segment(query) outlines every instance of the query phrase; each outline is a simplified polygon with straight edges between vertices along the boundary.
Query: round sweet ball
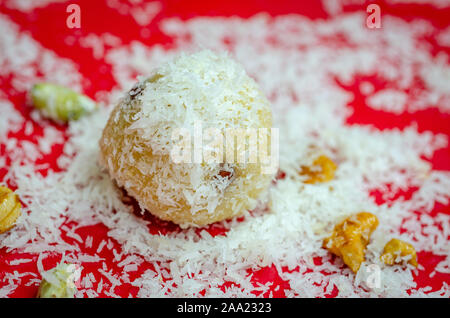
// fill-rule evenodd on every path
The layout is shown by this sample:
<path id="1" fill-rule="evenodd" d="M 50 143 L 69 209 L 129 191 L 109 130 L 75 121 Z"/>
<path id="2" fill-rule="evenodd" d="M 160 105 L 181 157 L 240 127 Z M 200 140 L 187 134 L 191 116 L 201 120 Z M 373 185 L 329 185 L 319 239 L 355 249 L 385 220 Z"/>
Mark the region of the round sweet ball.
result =
<path id="1" fill-rule="evenodd" d="M 226 54 L 218 54 L 207 50 L 188 55 L 182 55 L 158 68 L 148 77 L 140 80 L 119 102 L 113 110 L 105 127 L 100 142 L 100 162 L 116 182 L 138 201 L 142 208 L 164 220 L 171 221 L 183 227 L 206 225 L 241 215 L 247 210 L 254 209 L 266 192 L 275 171 L 272 149 L 272 115 L 270 105 L 254 80 L 247 75 L 243 68 Z"/>

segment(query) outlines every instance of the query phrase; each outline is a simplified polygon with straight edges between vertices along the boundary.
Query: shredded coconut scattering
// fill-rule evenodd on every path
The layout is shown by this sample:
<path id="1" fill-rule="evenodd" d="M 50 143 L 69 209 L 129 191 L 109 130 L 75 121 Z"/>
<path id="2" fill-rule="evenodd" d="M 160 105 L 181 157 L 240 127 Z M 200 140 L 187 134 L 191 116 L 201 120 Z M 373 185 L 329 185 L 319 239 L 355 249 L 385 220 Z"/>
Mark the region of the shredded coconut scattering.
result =
<path id="1" fill-rule="evenodd" d="M 40 273 L 44 272 L 43 260 L 52 255 L 64 255 L 65 261 L 83 266 L 76 297 L 117 296 L 116 287 L 126 284 L 138 287 L 137 297 L 176 296 L 269 296 L 274 283 L 258 284 L 253 279 L 253 273 L 266 266 L 273 266 L 287 286 L 283 293 L 288 297 L 329 295 L 337 291 L 337 296 L 450 296 L 449 286 L 445 281 L 439 289 L 415 288 L 414 273 L 424 268 L 387 266 L 379 258 L 386 243 L 394 237 L 411 243 L 418 252 L 426 251 L 442 257 L 432 273 L 449 273 L 449 214 L 439 213 L 433 217 L 429 215 L 436 203 L 449 204 L 450 172 L 432 170 L 427 160 L 436 150 L 447 147 L 448 136 L 427 131 L 419 132 L 415 125 L 401 129 L 380 130 L 368 125 L 349 125 L 345 122 L 353 110 L 348 106 L 354 94 L 345 88 L 358 75 L 375 75 L 390 83 L 389 89 L 381 91 L 369 83 L 359 86 L 369 107 L 397 114 L 433 107 L 446 114 L 450 112 L 448 81 L 448 61 L 431 53 L 421 40 L 431 33 L 440 35 L 429 22 L 418 20 L 407 22 L 387 15 L 383 15 L 383 28 L 375 31 L 363 27 L 365 14 L 353 13 L 315 21 L 294 15 L 271 18 L 260 14 L 249 19 L 231 18 L 196 18 L 184 21 L 173 18 L 160 21 L 161 29 L 176 42 L 169 51 L 158 45 L 150 47 L 136 41 L 123 45 L 116 43 L 92 51 L 96 60 L 103 51 L 118 85 L 111 93 L 99 92 L 109 100 L 98 112 L 71 123 L 65 132 L 32 112 L 30 118 L 17 111 L 6 98 L 8 92 L 1 93 L 0 142 L 5 151 L 0 153 L 0 162 L 8 168 L 2 182 L 15 188 L 23 204 L 23 212 L 14 228 L 0 237 L 0 246 L 12 253 L 24 253 L 27 257 L 10 262 L 11 271 L 0 276 L 0 297 L 9 296 L 20 285 L 38 286 L 41 276 L 32 272 L 17 272 L 20 267 L 36 261 Z M 147 220 L 132 213 L 132 208 L 97 162 L 99 151 L 98 142 L 110 112 L 120 96 L 134 85 L 136 73 L 148 76 L 153 69 L 183 52 L 195 52 L 200 48 L 209 48 L 217 52 L 228 51 L 256 81 L 271 102 L 274 118 L 273 126 L 280 129 L 280 168 L 284 176 L 270 185 L 267 203 L 241 218 L 212 225 L 223 230 L 223 235 L 212 236 L 209 229 L 177 229 L 159 233 L 149 231 L 156 219 Z M 5 16 L 0 14 L 0 76 L 11 76 L 12 89 L 24 93 L 37 80 L 52 81 L 80 89 L 81 76 L 72 62 L 59 57 L 40 45 Z M 366 259 L 356 275 L 320 246 L 336 224 L 350 215 L 367 210 L 378 217 L 380 225 L 373 233 L 366 252 Z M 310 163 L 306 154 L 311 145 L 321 150 L 338 165 L 334 180 L 321 184 L 304 184 L 299 173 L 302 165 Z M 63 151 L 57 161 L 58 169 L 43 170 L 36 162 L 58 144 L 63 144 Z M 28 123 L 43 127 L 45 132 L 34 141 L 16 139 L 13 133 L 23 125 L 29 134 L 34 130 Z M 101 241 L 84 229 L 102 222 L 107 234 Z M 410 198 L 391 199 L 399 191 L 411 187 L 417 189 Z M 378 206 L 370 194 L 375 189 L 382 189 L 386 202 Z M 424 84 L 422 90 L 407 94 L 418 77 Z M 378 285 L 373 283 L 374 264 L 379 271 Z M 31 62 L 42 59 L 38 67 Z M 105 257 L 113 258 L 113 262 L 106 263 Z"/>

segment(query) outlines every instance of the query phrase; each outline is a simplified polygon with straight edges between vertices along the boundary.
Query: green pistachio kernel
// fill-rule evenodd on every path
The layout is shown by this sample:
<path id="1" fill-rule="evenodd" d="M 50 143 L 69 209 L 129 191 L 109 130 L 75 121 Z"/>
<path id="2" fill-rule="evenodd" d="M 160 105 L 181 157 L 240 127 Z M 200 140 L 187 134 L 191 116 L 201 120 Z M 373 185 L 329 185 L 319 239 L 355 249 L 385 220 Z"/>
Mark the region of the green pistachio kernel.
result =
<path id="1" fill-rule="evenodd" d="M 86 96 L 75 92 L 65 87 L 49 83 L 38 83 L 33 86 L 31 93 L 31 97 L 35 107 L 41 110 L 43 115 L 54 120 L 59 121 L 66 122 L 70 120 L 76 120 L 86 114 L 93 112 L 97 107 L 96 103 L 93 100 Z"/>
<path id="2" fill-rule="evenodd" d="M 75 285 L 75 281 L 79 275 L 78 269 L 76 265 L 70 264 L 61 263 L 52 269 L 41 274 L 43 278 L 39 287 L 37 298 L 74 298 L 77 289 Z"/>

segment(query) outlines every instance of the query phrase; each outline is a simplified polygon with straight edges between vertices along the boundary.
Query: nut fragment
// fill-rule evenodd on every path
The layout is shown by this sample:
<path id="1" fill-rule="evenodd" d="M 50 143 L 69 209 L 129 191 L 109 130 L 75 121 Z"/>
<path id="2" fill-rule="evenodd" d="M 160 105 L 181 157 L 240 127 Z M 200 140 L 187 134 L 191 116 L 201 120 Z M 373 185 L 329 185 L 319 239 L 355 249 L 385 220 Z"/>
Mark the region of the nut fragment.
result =
<path id="1" fill-rule="evenodd" d="M 376 216 L 367 212 L 362 212 L 349 217 L 342 222 L 335 226 L 332 235 L 324 240 L 323 245 L 326 248 L 332 253 L 342 258 L 344 263 L 349 266 L 352 271 L 356 273 L 365 259 L 365 249 L 369 241 L 371 235 L 378 225 L 378 220 Z"/>
<path id="2" fill-rule="evenodd" d="M 313 165 L 311 167 L 305 166 L 301 166 L 300 175 L 304 175 L 310 177 L 304 181 L 304 183 L 311 184 L 330 181 L 334 178 L 334 174 L 337 167 L 335 163 L 331 159 L 324 155 L 321 155 L 313 161 Z"/>
<path id="3" fill-rule="evenodd" d="M 10 189 L 8 187 L 0 186 L 0 234 L 6 232 L 14 226 L 17 219 L 21 214 L 21 204 L 17 195 Z"/>
<path id="4" fill-rule="evenodd" d="M 95 110 L 97 106 L 95 102 L 86 96 L 75 92 L 65 87 L 49 83 L 40 83 L 34 85 L 31 92 L 31 96 L 34 106 L 38 109 L 40 109 L 43 115 L 54 120 L 59 121 L 66 122 L 70 120 L 77 120 L 82 116 Z"/>
<path id="5" fill-rule="evenodd" d="M 37 296 L 39 298 L 73 298 L 77 290 L 75 283 L 75 279 L 77 279 L 80 273 L 79 270 L 75 264 L 60 263 L 55 267 L 43 273 L 42 274 L 43 279 L 40 284 Z"/>
<path id="6" fill-rule="evenodd" d="M 399 264 L 406 260 L 412 265 L 416 267 L 418 266 L 417 259 L 416 251 L 412 245 L 404 241 L 397 239 L 392 239 L 385 245 L 383 253 L 380 258 L 385 264 L 390 265 Z"/>

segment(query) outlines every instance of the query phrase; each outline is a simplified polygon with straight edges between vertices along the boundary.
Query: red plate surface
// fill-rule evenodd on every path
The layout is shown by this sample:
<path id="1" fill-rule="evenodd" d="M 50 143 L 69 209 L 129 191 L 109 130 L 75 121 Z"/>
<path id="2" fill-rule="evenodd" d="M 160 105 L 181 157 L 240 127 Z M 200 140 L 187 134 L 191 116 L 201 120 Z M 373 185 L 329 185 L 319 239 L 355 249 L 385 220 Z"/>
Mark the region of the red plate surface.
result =
<path id="1" fill-rule="evenodd" d="M 1 1 L 0 11 L 20 26 L 21 32 L 27 32 L 44 47 L 53 51 L 59 56 L 68 58 L 77 63 L 84 79 L 83 86 L 84 92 L 93 97 L 97 91 L 111 90 L 116 84 L 111 73 L 111 66 L 103 60 L 94 59 L 89 49 L 67 45 L 63 39 L 68 33 L 79 37 L 93 32 L 99 34 L 107 32 L 119 37 L 124 45 L 136 39 L 150 46 L 155 43 L 162 43 L 171 46 L 171 40 L 158 29 L 158 21 L 163 18 L 175 16 L 188 19 L 199 16 L 227 16 L 236 15 L 246 18 L 260 12 L 267 12 L 273 16 L 291 13 L 301 14 L 314 19 L 328 19 L 329 17 L 319 1 L 264 1 L 260 0 L 196 1 L 177 0 L 161 1 L 162 9 L 148 27 L 150 36 L 143 36 L 142 29 L 130 16 L 120 14 L 117 10 L 108 7 L 103 1 L 81 0 L 68 2 L 79 4 L 82 9 L 82 29 L 72 30 L 65 27 L 67 3 L 52 3 L 27 13 L 9 8 Z M 358 89 L 361 79 L 356 79 L 354 84 L 345 88 L 354 93 L 355 98 L 351 105 L 354 109 L 354 113 L 348 120 L 349 124 L 357 123 L 374 125 L 380 129 L 396 127 L 403 128 L 415 121 L 420 131 L 430 130 L 434 133 L 450 134 L 450 115 L 441 113 L 435 109 L 424 110 L 410 114 L 394 115 L 386 112 L 373 110 L 365 106 Z M 446 28 L 450 23 L 450 8 L 440 9 L 430 5 L 408 4 L 399 4 L 391 5 L 378 1 L 384 14 L 389 14 L 408 20 L 422 18 L 430 21 L 439 28 Z M 438 273 L 430 278 L 429 274 L 442 257 L 425 252 L 418 255 L 420 263 L 425 269 L 416 276 L 417 287 L 431 286 L 433 291 L 442 288 L 443 282 L 450 282 L 450 274 Z M 14 271 L 38 273 L 36 262 L 38 255 L 31 255 L 35 261 L 10 267 L 9 261 L 23 257 L 23 254 L 7 252 L 4 248 L 0 250 L 0 288 L 4 285 L 3 277 L 5 273 Z M 289 288 L 288 284 L 280 279 L 274 267 L 268 267 L 254 273 L 254 282 L 275 281 L 272 287 L 273 297 L 284 297 L 284 288 Z M 8 97 L 22 114 L 29 116 L 29 111 L 25 103 L 25 94 L 11 90 L 11 84 L 8 79 L 0 77 L 0 89 L 8 93 Z M 83 238 L 91 234 L 94 238 L 93 248 L 87 249 L 81 244 L 81 251 L 91 253 L 96 250 L 100 241 L 107 237 L 107 227 L 100 225 L 80 229 L 77 233 Z M 430 162 L 435 170 L 450 170 L 450 147 L 436 151 Z M 35 297 L 38 285 L 26 286 L 22 284 L 8 296 L 13 297 Z M 116 294 L 126 297 L 130 294 L 135 297 L 137 289 L 129 284 L 125 284 L 116 288 Z M 50 155 L 44 157 L 41 161 L 50 163 L 55 169 L 55 160 L 61 152 L 61 146 L 56 146 Z M 112 250 L 104 249 L 100 254 L 115 272 L 121 270 L 114 267 Z M 434 53 L 450 54 L 449 48 L 441 47 L 430 38 L 430 44 Z M 45 258 L 44 267 L 49 268 L 58 262 L 61 255 Z M 365 11 L 366 5 L 344 5 L 344 11 Z M 152 266 L 145 263 L 138 270 L 130 275 L 131 280 Z M 153 230 L 170 231 L 170 225 L 159 223 Z M 450 213 L 450 206 L 435 206 L 436 211 Z M 29 139 L 34 137 L 25 136 L 23 128 L 14 137 Z M 375 80 L 371 80 L 377 88 L 383 87 L 384 83 Z M 381 194 L 374 191 L 373 195 L 382 203 Z M 220 234 L 220 230 L 211 226 L 210 231 L 215 234 Z M 6 168 L 0 168 L 0 181 L 6 172 Z M 36 125 L 34 133 L 38 135 L 42 132 Z M 71 244 L 74 240 L 68 237 L 62 238 Z M 115 248 L 120 252 L 120 245 L 114 242 Z M 95 268 L 95 264 L 84 265 L 87 270 L 90 266 Z M 330 296 L 336 296 L 336 289 Z"/>

